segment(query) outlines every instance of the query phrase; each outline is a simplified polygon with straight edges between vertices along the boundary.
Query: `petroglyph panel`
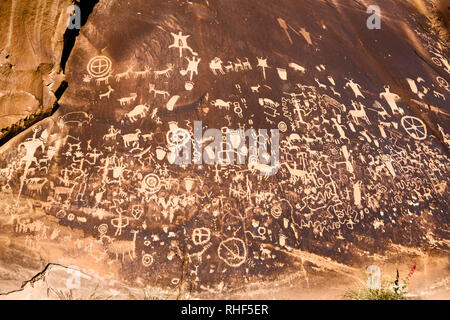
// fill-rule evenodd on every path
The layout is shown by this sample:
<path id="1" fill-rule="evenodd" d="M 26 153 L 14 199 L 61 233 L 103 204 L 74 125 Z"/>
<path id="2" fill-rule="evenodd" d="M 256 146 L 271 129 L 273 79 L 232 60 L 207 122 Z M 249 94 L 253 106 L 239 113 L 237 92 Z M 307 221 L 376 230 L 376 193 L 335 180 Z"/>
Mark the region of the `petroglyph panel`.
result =
<path id="1" fill-rule="evenodd" d="M 417 29 L 412 31 L 426 48 L 434 67 L 423 64 L 393 24 L 378 32 L 365 29 L 365 16 L 354 22 L 364 44 L 378 40 L 369 50 L 372 61 L 379 61 L 375 70 L 363 53 L 348 44 L 346 25 L 333 22 L 339 15 L 355 15 L 355 3 L 335 7 L 319 2 L 285 0 L 276 5 L 250 1 L 175 1 L 118 1 L 100 2 L 78 39 L 67 67 L 68 89 L 56 114 L 4 146 L 0 158 L 1 215 L 9 220 L 2 229 L 25 246 L 37 250 L 77 240 L 77 247 L 59 256 L 89 255 L 98 264 L 117 267 L 122 278 L 136 285 L 150 284 L 177 289 L 182 278 L 196 291 L 217 292 L 235 289 L 260 278 L 277 278 L 299 270 L 295 250 L 318 254 L 351 266 L 364 265 L 369 254 L 381 253 L 394 243 L 412 247 L 431 245 L 444 250 L 448 220 L 449 72 L 447 50 L 440 49 L 436 41 Z M 250 145 L 238 150 L 241 140 L 238 132 L 253 129 L 268 148 L 253 157 Z M 273 137 L 257 133 L 259 129 L 279 130 L 279 160 L 269 165 L 259 160 L 272 156 Z M 197 20 L 191 16 L 193 3 L 209 12 L 228 12 L 237 5 L 241 10 Z M 317 14 L 335 17 L 329 22 L 304 14 L 314 7 Z M 133 23 L 119 23 L 106 30 L 101 24 L 107 21 L 130 19 Z M 176 160 L 182 150 L 190 150 L 187 163 L 177 164 Z M 247 159 L 244 164 L 230 164 L 227 154 Z M 196 121 L 201 121 L 202 140 L 195 140 Z M 224 160 L 220 163 L 197 162 L 206 156 Z M 218 129 L 222 134 L 216 139 L 207 138 L 210 129 Z M 381 1 L 400 14 L 396 1 Z M 255 32 L 240 33 L 242 20 Z M 37 206 L 43 214 L 34 217 L 32 207 Z M 302 262 L 305 281 L 309 284 L 308 272 Z M 234 133 L 231 140 L 224 139 L 227 133 Z"/>

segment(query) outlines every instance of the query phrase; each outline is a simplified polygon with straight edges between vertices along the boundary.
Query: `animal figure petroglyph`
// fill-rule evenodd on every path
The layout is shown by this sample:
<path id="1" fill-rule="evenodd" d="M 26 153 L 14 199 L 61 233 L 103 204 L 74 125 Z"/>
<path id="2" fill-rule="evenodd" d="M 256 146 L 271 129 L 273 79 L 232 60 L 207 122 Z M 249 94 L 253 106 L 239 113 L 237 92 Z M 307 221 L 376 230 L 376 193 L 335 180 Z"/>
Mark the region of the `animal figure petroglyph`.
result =
<path id="1" fill-rule="evenodd" d="M 136 133 L 129 134 L 123 135 L 122 136 L 124 143 L 125 147 L 129 147 L 131 142 L 135 147 L 135 144 L 139 142 L 139 139 L 141 134 L 141 130 L 137 129 L 136 128 Z"/>
<path id="2" fill-rule="evenodd" d="M 221 74 L 224 75 L 225 73 L 223 69 L 223 62 L 220 58 L 216 57 L 210 62 L 209 66 L 212 71 L 214 74 L 215 75 Z"/>
<path id="3" fill-rule="evenodd" d="M 155 84 L 149 84 L 149 93 L 154 93 L 154 97 L 156 98 L 156 95 L 162 95 L 163 97 L 170 96 L 169 92 L 160 90 L 156 90 L 155 88 Z"/>
<path id="4" fill-rule="evenodd" d="M 158 71 L 155 71 L 154 74 L 156 79 L 160 76 L 164 76 L 168 78 L 169 78 L 173 70 L 174 66 L 172 63 L 169 63 L 166 69 Z"/>
<path id="5" fill-rule="evenodd" d="M 100 85 L 103 81 L 105 84 L 109 84 L 109 77 L 112 75 L 106 75 L 108 76 L 101 77 L 96 79 L 97 86 L 98 85 Z"/>
<path id="6" fill-rule="evenodd" d="M 270 165 L 260 163 L 252 162 L 253 163 L 249 163 L 248 167 L 250 171 L 254 172 L 256 170 L 260 172 L 260 174 L 267 175 L 272 175 L 278 171 L 279 167 L 279 165 L 270 166 Z"/>
<path id="7" fill-rule="evenodd" d="M 212 105 L 221 109 L 224 108 L 227 110 L 229 110 L 231 106 L 232 103 L 231 102 L 227 102 L 223 100 L 219 99 L 216 100 L 211 102 Z"/>
<path id="8" fill-rule="evenodd" d="M 72 185 L 72 187 L 66 187 L 60 186 L 54 187 L 54 198 L 61 201 L 62 199 L 62 195 L 66 195 L 68 199 L 69 198 L 70 198 L 75 186 L 76 185 Z"/>
<path id="9" fill-rule="evenodd" d="M 250 63 L 248 58 L 246 57 L 245 56 L 246 61 L 242 62 L 243 68 L 245 70 L 252 70 L 252 68 L 251 63 Z"/>
<path id="10" fill-rule="evenodd" d="M 119 102 L 121 106 L 124 106 L 130 104 L 130 103 L 135 101 L 137 97 L 137 94 L 135 93 L 131 93 L 129 97 L 126 97 L 118 99 Z"/>
<path id="11" fill-rule="evenodd" d="M 365 121 L 370 125 L 371 123 L 368 117 L 367 116 L 364 105 L 360 103 L 359 102 L 361 109 L 357 109 L 357 106 L 355 102 L 352 102 L 352 104 L 355 109 L 350 111 L 349 112 L 350 115 L 355 123 L 359 125 L 359 119 L 361 119 Z"/>
<path id="12" fill-rule="evenodd" d="M 135 77 L 139 78 L 147 76 L 147 75 L 150 74 L 150 70 L 151 71 L 149 67 L 147 65 L 144 70 L 145 71 L 140 71 L 134 72 Z"/>
<path id="13" fill-rule="evenodd" d="M 133 240 L 131 241 L 122 240 L 113 242 L 109 244 L 107 244 L 107 251 L 110 253 L 115 254 L 116 258 L 117 261 L 119 257 L 119 255 L 122 255 L 122 261 L 124 261 L 126 253 L 127 255 L 128 253 L 130 260 L 134 260 L 136 257 L 136 243 L 137 233 L 140 231 L 132 230 L 131 233 L 133 233 Z"/>
<path id="14" fill-rule="evenodd" d="M 139 117 L 144 118 L 149 109 L 149 107 L 145 105 L 137 105 L 133 110 L 128 113 L 125 114 L 126 118 L 127 116 L 131 122 L 133 122 L 137 121 L 137 117 L 141 116 Z"/>
<path id="15" fill-rule="evenodd" d="M 296 164 L 294 162 L 294 166 L 293 168 L 286 162 L 284 162 L 285 167 L 286 167 L 293 178 L 296 179 L 300 178 L 302 181 L 302 182 L 306 184 L 308 180 L 308 172 L 304 170 L 300 170 L 296 168 Z"/>
<path id="16" fill-rule="evenodd" d="M 304 73 L 306 72 L 306 69 L 303 67 L 295 63 L 289 63 L 289 67 L 296 71 L 298 71 Z"/>
<path id="17" fill-rule="evenodd" d="M 234 63 L 234 71 L 236 72 L 240 71 L 244 71 L 244 67 L 242 62 L 239 58 L 235 59 L 239 62 L 238 63 Z"/>
<path id="18" fill-rule="evenodd" d="M 64 115 L 59 118 L 58 124 L 61 128 L 67 125 L 77 125 L 79 128 L 80 126 L 90 124 L 93 118 L 93 115 L 82 111 L 74 111 L 76 112 L 71 112 Z"/>
<path id="19" fill-rule="evenodd" d="M 229 61 L 228 60 L 228 64 L 229 65 L 225 66 L 225 70 L 227 73 L 232 72 L 234 72 L 234 67 L 233 62 Z"/>
<path id="20" fill-rule="evenodd" d="M 43 187 L 47 182 L 48 184 L 48 179 L 46 178 L 29 178 L 25 180 L 25 181 L 27 189 L 31 191 L 35 191 L 39 193 L 40 195 L 42 192 Z"/>
<path id="21" fill-rule="evenodd" d="M 99 95 L 100 100 L 101 99 L 105 97 L 109 98 L 108 99 L 110 98 L 110 94 L 115 91 L 109 84 L 108 87 L 108 91 L 105 93 Z"/>
<path id="22" fill-rule="evenodd" d="M 376 100 L 373 105 L 372 107 L 376 109 L 374 110 L 372 110 L 377 112 L 380 118 L 381 117 L 384 121 L 385 119 L 390 117 L 389 113 L 386 111 L 379 101 Z"/>
<path id="23" fill-rule="evenodd" d="M 251 87 L 252 93 L 259 93 L 259 89 L 262 87 L 258 84 L 257 86 L 253 86 Z"/>
<path id="24" fill-rule="evenodd" d="M 115 77 L 115 80 L 118 82 L 120 82 L 122 78 L 128 79 L 130 78 L 130 74 L 133 72 L 133 68 L 131 67 L 129 67 L 125 72 L 117 74 Z"/>

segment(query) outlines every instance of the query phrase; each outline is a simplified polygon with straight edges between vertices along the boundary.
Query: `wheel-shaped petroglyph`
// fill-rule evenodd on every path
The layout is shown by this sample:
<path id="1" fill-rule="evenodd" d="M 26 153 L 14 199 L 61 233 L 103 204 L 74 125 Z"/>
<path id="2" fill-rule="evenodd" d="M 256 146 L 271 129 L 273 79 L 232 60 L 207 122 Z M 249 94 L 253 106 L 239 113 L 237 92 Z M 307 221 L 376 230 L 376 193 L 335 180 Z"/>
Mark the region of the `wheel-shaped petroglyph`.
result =
<path id="1" fill-rule="evenodd" d="M 110 59 L 108 57 L 104 56 L 96 56 L 91 59 L 88 64 L 87 69 L 88 72 L 92 77 L 97 78 L 108 76 L 111 71 L 112 67 L 112 63 Z"/>
<path id="2" fill-rule="evenodd" d="M 209 242 L 211 237 L 211 233 L 210 229 L 203 227 L 194 229 L 192 235 L 192 241 L 193 241 L 195 245 L 203 245 Z"/>
<path id="3" fill-rule="evenodd" d="M 242 265 L 246 261 L 247 257 L 247 249 L 244 241 L 238 238 L 233 238 L 228 239 L 221 242 L 218 248 L 218 252 L 219 258 L 223 260 L 226 264 L 232 267 L 238 267 Z"/>
<path id="4" fill-rule="evenodd" d="M 406 132 L 413 138 L 417 140 L 422 140 L 426 139 L 427 135 L 427 129 L 425 123 L 421 120 L 415 117 L 410 116 L 406 116 L 402 118 L 401 123 Z"/>

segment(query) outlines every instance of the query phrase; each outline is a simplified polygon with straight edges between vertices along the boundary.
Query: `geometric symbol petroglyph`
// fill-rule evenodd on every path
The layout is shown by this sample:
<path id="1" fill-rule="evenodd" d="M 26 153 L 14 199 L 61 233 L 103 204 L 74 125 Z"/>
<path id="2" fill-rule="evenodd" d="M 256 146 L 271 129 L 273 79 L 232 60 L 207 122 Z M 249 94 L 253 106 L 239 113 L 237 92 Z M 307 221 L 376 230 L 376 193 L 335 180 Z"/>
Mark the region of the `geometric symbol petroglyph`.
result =
<path id="1" fill-rule="evenodd" d="M 142 263 L 144 267 L 148 267 L 152 265 L 154 260 L 152 256 L 150 254 L 146 254 L 142 256 Z"/>
<path id="2" fill-rule="evenodd" d="M 111 70 L 112 66 L 112 62 L 111 61 L 108 57 L 104 56 L 96 56 L 91 59 L 88 64 L 87 69 L 88 73 L 92 76 L 97 78 L 99 77 L 103 77 L 109 74 Z"/>
<path id="3" fill-rule="evenodd" d="M 401 119 L 401 123 L 406 132 L 412 137 L 417 140 L 422 140 L 426 139 L 427 135 L 427 130 L 426 126 L 424 122 L 418 118 L 409 116 L 406 116 Z"/>
<path id="4" fill-rule="evenodd" d="M 194 229 L 192 236 L 192 241 L 193 241 L 195 245 L 202 245 L 207 243 L 208 242 L 209 242 L 211 236 L 211 232 L 210 229 L 202 227 L 200 228 L 198 228 Z"/>
<path id="5" fill-rule="evenodd" d="M 161 186 L 160 180 L 158 176 L 154 174 L 147 174 L 149 175 L 145 176 L 142 182 L 142 189 L 151 194 L 158 192 L 160 190 Z"/>
<path id="6" fill-rule="evenodd" d="M 232 267 L 238 267 L 243 264 L 246 260 L 247 256 L 247 250 L 244 241 L 240 239 L 232 237 L 228 239 L 221 242 L 218 248 L 218 252 L 219 258 L 223 260 L 226 264 Z"/>

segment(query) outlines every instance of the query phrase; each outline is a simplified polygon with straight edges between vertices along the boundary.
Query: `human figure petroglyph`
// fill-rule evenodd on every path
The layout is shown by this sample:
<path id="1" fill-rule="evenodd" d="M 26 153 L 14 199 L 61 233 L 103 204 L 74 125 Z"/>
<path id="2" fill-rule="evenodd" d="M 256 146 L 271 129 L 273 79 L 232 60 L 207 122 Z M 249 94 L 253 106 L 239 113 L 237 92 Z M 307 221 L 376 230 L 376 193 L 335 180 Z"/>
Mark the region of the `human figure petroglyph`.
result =
<path id="1" fill-rule="evenodd" d="M 112 124 L 108 130 L 108 133 L 103 136 L 103 140 L 107 141 L 110 140 L 115 140 L 117 136 L 117 135 L 121 133 L 121 130 L 117 129 L 116 129 Z"/>
<path id="2" fill-rule="evenodd" d="M 194 56 L 198 56 L 198 53 L 194 52 L 193 49 L 188 46 L 187 41 L 187 39 L 191 36 L 189 35 L 184 36 L 181 31 L 177 34 L 171 33 L 174 39 L 174 43 L 168 47 L 171 48 L 179 48 L 180 58 L 184 57 L 183 56 L 183 50 L 187 50 Z"/>
<path id="3" fill-rule="evenodd" d="M 201 61 L 201 59 L 200 58 L 192 57 L 192 59 L 186 58 L 187 62 L 188 60 L 188 65 L 187 69 L 183 70 L 180 70 L 180 74 L 183 76 L 186 76 L 189 72 L 190 74 L 190 81 L 192 81 L 193 77 L 194 74 L 198 75 L 198 66 Z"/>
<path id="4" fill-rule="evenodd" d="M 385 92 L 381 93 L 380 94 L 380 98 L 384 98 L 387 102 L 389 106 L 391 109 L 392 114 L 397 114 L 395 113 L 404 114 L 404 112 L 399 106 L 398 108 L 397 102 L 400 101 L 400 97 L 396 94 L 390 92 L 390 86 L 384 86 Z"/>
<path id="5" fill-rule="evenodd" d="M 353 81 L 353 79 L 349 79 L 344 88 L 349 87 L 353 90 L 353 91 L 355 95 L 355 99 L 356 98 L 360 97 L 365 98 L 363 94 L 362 94 L 360 90 L 361 86 Z"/>
<path id="6" fill-rule="evenodd" d="M 266 68 L 270 68 L 270 66 L 268 64 L 267 59 L 268 61 L 267 57 L 266 59 L 261 58 L 257 58 L 258 62 L 257 67 L 258 67 L 262 68 L 264 78 L 266 81 Z"/>
<path id="7" fill-rule="evenodd" d="M 45 150 L 45 144 L 47 141 L 49 135 L 46 129 L 42 132 L 39 138 L 36 138 L 37 134 L 41 129 L 39 127 L 35 127 L 31 130 L 33 130 L 33 137 L 26 140 L 20 144 L 19 144 L 18 148 L 19 152 L 22 148 L 25 148 L 25 155 L 20 159 L 19 163 L 21 166 L 24 162 L 24 171 L 20 179 L 20 186 L 19 190 L 18 197 L 20 197 L 25 181 L 27 178 L 30 168 L 33 163 L 39 166 L 39 163 L 35 155 L 39 148 L 43 153 Z"/>
<path id="8" fill-rule="evenodd" d="M 158 90 L 155 89 L 155 84 L 151 84 L 150 82 L 149 87 L 149 93 L 154 93 L 154 95 L 155 99 L 157 95 L 162 95 L 165 99 L 166 95 L 168 98 L 170 95 L 170 93 L 166 91 Z"/>
<path id="9" fill-rule="evenodd" d="M 344 130 L 344 126 L 340 124 L 336 118 L 331 118 L 331 120 L 333 123 L 332 127 L 336 129 L 338 132 L 340 136 L 340 140 L 345 139 L 349 142 L 350 141 L 348 137 L 347 138 Z"/>
<path id="10" fill-rule="evenodd" d="M 120 204 L 118 200 L 116 198 L 114 201 L 115 205 L 114 207 L 118 213 L 118 217 L 111 219 L 111 225 L 116 228 L 115 236 L 120 236 L 122 233 L 123 229 L 124 229 L 129 225 L 130 221 L 131 220 L 127 217 L 123 217 L 123 215 L 126 211 L 120 208 Z"/>

